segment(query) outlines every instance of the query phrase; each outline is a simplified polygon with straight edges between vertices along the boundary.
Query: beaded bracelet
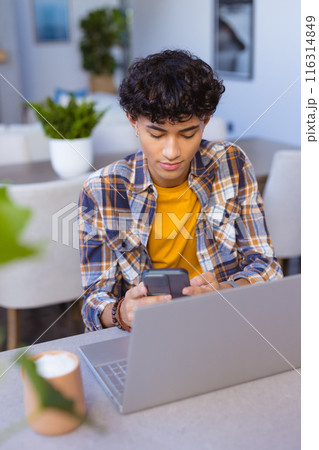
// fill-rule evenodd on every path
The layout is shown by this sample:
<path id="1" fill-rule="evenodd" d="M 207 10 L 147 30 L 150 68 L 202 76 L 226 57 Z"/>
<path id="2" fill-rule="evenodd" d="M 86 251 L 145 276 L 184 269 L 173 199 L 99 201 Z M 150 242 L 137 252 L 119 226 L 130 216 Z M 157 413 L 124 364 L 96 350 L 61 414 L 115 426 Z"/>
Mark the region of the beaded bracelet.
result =
<path id="1" fill-rule="evenodd" d="M 124 297 L 121 299 L 119 299 L 115 301 L 112 307 L 112 320 L 115 326 L 116 326 L 120 329 L 122 329 L 125 331 L 131 331 L 131 327 L 126 324 L 122 319 L 120 313 L 120 307 L 123 301 L 124 301 Z M 118 318 L 116 316 L 117 314 Z"/>

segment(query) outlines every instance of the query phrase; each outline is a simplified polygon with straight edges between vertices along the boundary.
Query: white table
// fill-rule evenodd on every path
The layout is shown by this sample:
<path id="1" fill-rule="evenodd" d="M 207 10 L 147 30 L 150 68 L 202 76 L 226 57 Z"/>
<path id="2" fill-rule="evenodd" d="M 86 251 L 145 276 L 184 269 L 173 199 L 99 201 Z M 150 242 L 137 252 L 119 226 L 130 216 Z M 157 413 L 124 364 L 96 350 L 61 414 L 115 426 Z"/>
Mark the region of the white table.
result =
<path id="1" fill-rule="evenodd" d="M 287 372 L 236 386 L 124 416 L 119 414 L 82 358 L 81 366 L 86 402 L 90 417 L 95 421 L 106 426 L 104 434 L 99 434 L 93 429 L 83 425 L 69 434 L 53 437 L 39 436 L 28 427 L 21 430 L 12 436 L 3 444 L 2 449 L 33 449 L 38 448 L 48 450 L 80 449 L 135 450 L 189 450 L 271 450 L 292 450 L 300 448 L 300 375 L 294 371 Z M 24 417 L 22 384 L 17 363 L 0 380 L 0 430 Z M 79 345 L 116 337 L 125 332 L 112 328 L 35 345 L 30 353 L 37 353 L 44 350 L 62 349 L 71 351 L 79 355 L 78 349 Z M 1 373 L 8 367 L 16 354 L 15 350 L 0 353 Z"/>
<path id="2" fill-rule="evenodd" d="M 248 156 L 254 167 L 257 178 L 265 178 L 269 173 L 272 159 L 276 151 L 290 149 L 297 149 L 289 145 L 266 139 L 260 138 L 247 138 L 236 141 L 236 145 L 240 146 Z M 13 184 L 19 184 L 36 183 L 56 180 L 60 179 L 53 171 L 50 161 L 39 161 L 21 164 L 0 165 L 0 182 L 6 180 Z M 93 165 L 97 170 L 102 167 L 126 156 L 126 153 L 114 154 L 100 154 L 95 157 Z"/>

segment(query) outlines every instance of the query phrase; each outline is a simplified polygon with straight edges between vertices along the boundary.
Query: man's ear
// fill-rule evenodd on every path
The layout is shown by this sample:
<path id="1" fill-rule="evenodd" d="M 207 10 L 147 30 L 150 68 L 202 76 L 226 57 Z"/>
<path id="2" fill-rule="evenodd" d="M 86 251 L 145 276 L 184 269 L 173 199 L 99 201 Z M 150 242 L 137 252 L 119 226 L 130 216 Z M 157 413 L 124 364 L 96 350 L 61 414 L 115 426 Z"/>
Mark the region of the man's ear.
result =
<path id="1" fill-rule="evenodd" d="M 210 120 L 212 116 L 206 116 L 204 119 L 204 125 L 205 127 Z"/>
<path id="2" fill-rule="evenodd" d="M 127 112 L 126 111 L 126 115 L 128 119 L 135 131 L 137 131 L 137 120 L 133 119 L 131 115 Z"/>

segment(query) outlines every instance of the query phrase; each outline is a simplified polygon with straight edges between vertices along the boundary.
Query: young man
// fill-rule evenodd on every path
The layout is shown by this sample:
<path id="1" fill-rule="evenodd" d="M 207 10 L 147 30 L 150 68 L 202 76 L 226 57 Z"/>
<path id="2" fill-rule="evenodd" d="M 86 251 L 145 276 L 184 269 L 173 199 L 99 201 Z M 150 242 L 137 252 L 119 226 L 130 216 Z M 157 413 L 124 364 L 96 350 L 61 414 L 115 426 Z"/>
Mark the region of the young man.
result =
<path id="1" fill-rule="evenodd" d="M 212 143 L 201 139 L 204 129 L 215 110 L 225 87 L 210 67 L 203 61 L 187 52 L 167 50 L 136 61 L 131 67 L 120 88 L 120 103 L 140 140 L 141 150 L 92 174 L 83 187 L 79 205 L 79 221 L 81 266 L 85 300 L 82 312 L 87 331 L 116 325 L 128 330 L 132 326 L 135 306 L 171 300 L 171 296 L 147 296 L 147 289 L 138 279 L 143 270 L 153 267 L 180 267 L 188 270 L 192 286 L 183 289 L 184 295 L 193 295 L 217 289 L 228 289 L 238 285 L 270 280 L 283 275 L 274 257 L 272 245 L 266 226 L 262 202 L 251 164 L 244 153 L 236 146 L 229 143 Z"/>

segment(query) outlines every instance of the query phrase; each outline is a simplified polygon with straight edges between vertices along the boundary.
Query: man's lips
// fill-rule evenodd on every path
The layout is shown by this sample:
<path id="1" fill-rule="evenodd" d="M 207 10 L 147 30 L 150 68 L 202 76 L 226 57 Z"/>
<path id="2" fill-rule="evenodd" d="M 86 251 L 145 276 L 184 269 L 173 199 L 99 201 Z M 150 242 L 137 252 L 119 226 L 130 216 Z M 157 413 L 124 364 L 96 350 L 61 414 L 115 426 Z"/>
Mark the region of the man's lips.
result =
<path id="1" fill-rule="evenodd" d="M 160 162 L 161 167 L 166 170 L 175 170 L 180 166 L 182 162 L 174 163 L 170 163 Z"/>

